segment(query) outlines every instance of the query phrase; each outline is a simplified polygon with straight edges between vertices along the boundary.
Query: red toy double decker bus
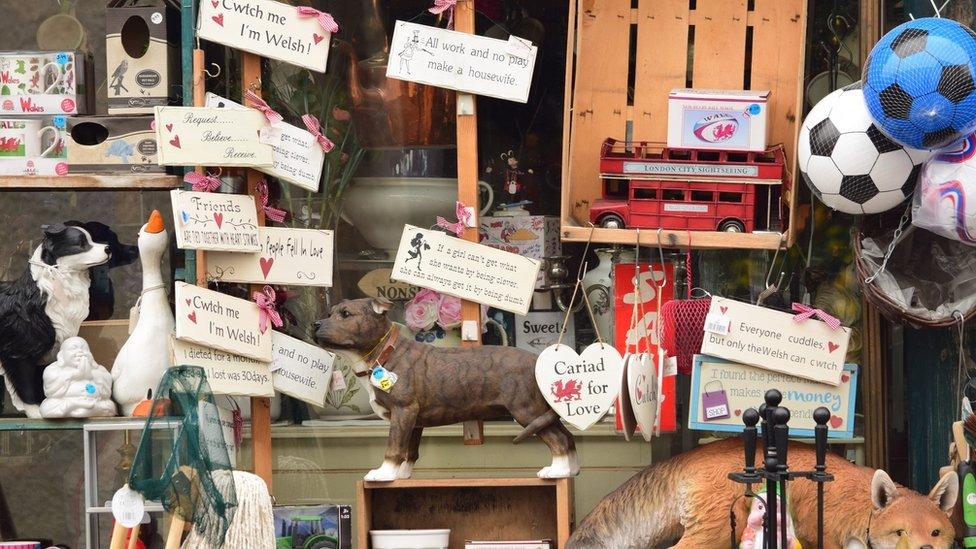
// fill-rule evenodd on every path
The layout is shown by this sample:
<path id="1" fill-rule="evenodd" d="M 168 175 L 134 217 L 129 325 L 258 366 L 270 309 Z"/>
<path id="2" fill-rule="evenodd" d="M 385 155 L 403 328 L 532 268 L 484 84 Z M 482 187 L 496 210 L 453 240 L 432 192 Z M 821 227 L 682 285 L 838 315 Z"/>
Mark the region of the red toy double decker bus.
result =
<path id="1" fill-rule="evenodd" d="M 712 150 L 673 149 L 647 142 L 620 142 L 608 137 L 601 147 L 600 171 L 603 197 L 594 201 L 589 210 L 590 219 L 594 224 L 606 228 L 658 228 L 676 230 L 751 232 L 756 229 L 757 213 L 764 213 L 765 229 L 770 229 L 774 218 L 779 218 L 779 190 L 784 181 L 784 154 L 781 145 L 762 152 L 743 152 Z"/>

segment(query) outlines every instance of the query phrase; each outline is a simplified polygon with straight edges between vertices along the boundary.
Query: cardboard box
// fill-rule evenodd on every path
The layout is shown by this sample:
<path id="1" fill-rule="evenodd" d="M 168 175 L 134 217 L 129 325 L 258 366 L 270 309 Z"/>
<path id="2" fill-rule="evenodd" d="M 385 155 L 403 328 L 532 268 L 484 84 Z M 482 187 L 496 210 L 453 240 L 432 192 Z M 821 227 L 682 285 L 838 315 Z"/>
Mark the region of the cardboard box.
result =
<path id="1" fill-rule="evenodd" d="M 333 547 L 337 549 L 352 549 L 351 506 L 345 505 L 321 504 L 323 505 L 293 506 L 274 506 L 273 513 L 276 539 L 279 547 L 287 546 L 296 549 L 308 547 Z M 291 545 L 284 544 L 286 539 Z"/>
<path id="2" fill-rule="evenodd" d="M 168 0 L 139 1 L 135 0 L 111 0 L 106 6 L 106 89 L 109 114 L 152 114 L 154 106 L 166 106 L 174 103 L 176 94 L 171 92 L 182 82 L 179 67 L 179 8 Z"/>
<path id="3" fill-rule="evenodd" d="M 668 106 L 668 133 L 667 144 L 670 148 L 731 150 L 736 151 L 765 151 L 767 146 L 767 119 L 769 91 L 758 91 L 675 89 L 670 92 Z"/>
<path id="4" fill-rule="evenodd" d="M 165 167 L 157 165 L 157 144 L 154 130 L 151 126 L 153 120 L 153 116 L 131 117 L 117 117 L 101 116 L 97 117 L 68 117 L 66 137 L 67 145 L 67 159 L 71 173 L 125 172 L 132 173 L 165 172 Z"/>
<path id="5" fill-rule="evenodd" d="M 555 216 L 526 216 L 496 217 L 488 216 L 480 218 L 480 243 L 499 249 L 539 260 L 561 254 L 561 244 L 559 236 L 559 219 Z M 539 271 L 536 287 L 542 287 L 548 283 L 546 279 L 546 268 Z"/>
<path id="6" fill-rule="evenodd" d="M 0 115 L 25 115 L 48 116 L 62 114 L 86 114 L 94 111 L 93 98 L 89 92 L 90 83 L 94 81 L 92 59 L 88 56 L 78 52 L 6 51 L 0 53 Z"/>

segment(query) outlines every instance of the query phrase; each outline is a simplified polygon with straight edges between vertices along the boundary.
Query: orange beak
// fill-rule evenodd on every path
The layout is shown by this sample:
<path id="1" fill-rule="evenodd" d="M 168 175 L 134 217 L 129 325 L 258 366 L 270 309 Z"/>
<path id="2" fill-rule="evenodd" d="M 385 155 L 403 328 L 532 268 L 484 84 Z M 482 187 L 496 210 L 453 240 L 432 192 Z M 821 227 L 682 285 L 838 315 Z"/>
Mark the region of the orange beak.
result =
<path id="1" fill-rule="evenodd" d="M 158 210 L 153 210 L 151 213 L 146 225 L 146 232 L 154 234 L 162 232 L 165 228 L 161 214 Z"/>

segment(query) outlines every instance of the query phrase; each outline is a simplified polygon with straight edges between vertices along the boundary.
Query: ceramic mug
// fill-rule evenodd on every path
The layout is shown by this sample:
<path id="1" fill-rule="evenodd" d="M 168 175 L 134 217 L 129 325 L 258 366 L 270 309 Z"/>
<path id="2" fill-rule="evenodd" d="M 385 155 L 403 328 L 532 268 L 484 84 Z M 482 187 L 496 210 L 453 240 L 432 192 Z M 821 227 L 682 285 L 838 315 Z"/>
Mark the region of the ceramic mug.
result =
<path id="1" fill-rule="evenodd" d="M 39 55 L 13 55 L 0 57 L 0 95 L 22 95 L 47 93 L 63 79 L 63 72 L 57 63 Z"/>
<path id="2" fill-rule="evenodd" d="M 55 149 L 62 136 L 60 130 L 54 126 L 42 126 L 42 120 L 36 119 L 0 118 L 0 158 L 22 158 L 27 159 L 47 156 Z M 53 133 L 53 139 L 48 147 L 42 151 L 44 140 L 44 134 L 49 131 Z"/>

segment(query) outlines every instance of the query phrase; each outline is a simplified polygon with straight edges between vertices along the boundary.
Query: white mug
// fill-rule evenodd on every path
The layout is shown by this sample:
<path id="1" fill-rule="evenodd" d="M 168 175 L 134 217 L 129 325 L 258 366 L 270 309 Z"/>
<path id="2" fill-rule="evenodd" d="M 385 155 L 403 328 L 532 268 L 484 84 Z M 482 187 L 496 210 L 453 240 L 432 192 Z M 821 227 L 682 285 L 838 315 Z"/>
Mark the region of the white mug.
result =
<path id="1" fill-rule="evenodd" d="M 57 85 L 63 77 L 61 69 L 57 63 L 50 60 L 45 56 L 36 55 L 13 55 L 0 57 L 0 95 L 25 95 L 45 93 L 52 93 L 47 90 Z"/>
<path id="2" fill-rule="evenodd" d="M 22 159 L 45 157 L 53 151 L 61 139 L 61 132 L 56 126 L 42 126 L 42 120 L 36 119 L 0 118 L 0 160 L 13 158 Z M 47 148 L 42 151 L 44 143 L 44 134 L 49 131 L 53 133 L 53 138 Z"/>

